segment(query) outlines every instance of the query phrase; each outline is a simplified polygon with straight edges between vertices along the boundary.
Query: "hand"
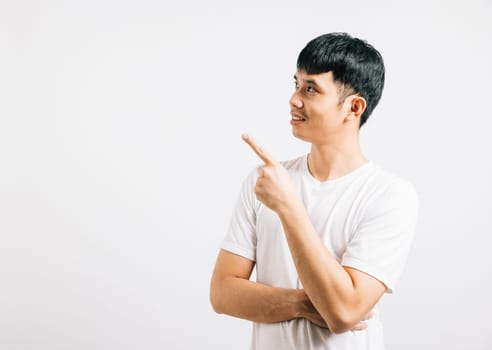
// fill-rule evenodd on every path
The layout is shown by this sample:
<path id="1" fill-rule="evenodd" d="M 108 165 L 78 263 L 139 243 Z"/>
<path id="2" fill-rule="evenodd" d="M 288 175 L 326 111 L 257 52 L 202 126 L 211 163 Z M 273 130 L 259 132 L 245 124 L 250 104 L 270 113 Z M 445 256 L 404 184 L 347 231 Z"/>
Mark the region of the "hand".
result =
<path id="1" fill-rule="evenodd" d="M 257 199 L 265 205 L 277 213 L 297 201 L 297 204 L 302 202 L 299 196 L 295 185 L 289 173 L 280 163 L 275 160 L 259 146 L 255 143 L 253 139 L 244 133 L 241 138 L 248 144 L 264 163 L 264 165 L 259 167 L 259 176 L 256 183 L 255 192 Z"/>
<path id="2" fill-rule="evenodd" d="M 358 331 L 367 329 L 368 327 L 367 323 L 363 321 L 365 321 L 368 320 L 373 317 L 373 313 L 371 310 L 364 318 L 364 319 L 357 323 L 351 330 L 352 331 Z"/>
<path id="3" fill-rule="evenodd" d="M 320 314 L 316 309 L 310 300 L 305 293 L 302 293 L 303 297 L 301 300 L 301 311 L 302 309 L 301 315 L 302 317 L 307 319 L 314 324 L 322 328 L 327 328 L 328 330 L 328 326 L 325 321 Z"/>

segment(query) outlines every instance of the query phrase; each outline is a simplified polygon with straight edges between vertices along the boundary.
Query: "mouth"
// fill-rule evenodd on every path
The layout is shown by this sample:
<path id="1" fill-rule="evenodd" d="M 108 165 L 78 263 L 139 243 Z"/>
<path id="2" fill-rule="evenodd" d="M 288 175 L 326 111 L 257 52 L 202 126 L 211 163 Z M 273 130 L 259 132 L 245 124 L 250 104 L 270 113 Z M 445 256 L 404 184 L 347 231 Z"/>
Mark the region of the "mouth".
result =
<path id="1" fill-rule="evenodd" d="M 305 121 L 306 119 L 305 117 L 297 113 L 291 113 L 292 120 L 297 121 Z"/>
<path id="2" fill-rule="evenodd" d="M 292 116 L 292 120 L 295 121 L 304 121 L 307 119 L 299 117 L 295 116 Z"/>

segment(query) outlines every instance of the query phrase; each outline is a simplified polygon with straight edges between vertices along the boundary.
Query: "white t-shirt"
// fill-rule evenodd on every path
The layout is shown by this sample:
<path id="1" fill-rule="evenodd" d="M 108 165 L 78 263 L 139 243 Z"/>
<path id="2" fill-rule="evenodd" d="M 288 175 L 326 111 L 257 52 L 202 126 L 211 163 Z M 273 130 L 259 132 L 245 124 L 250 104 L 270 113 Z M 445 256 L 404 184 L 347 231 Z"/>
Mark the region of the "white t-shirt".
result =
<path id="1" fill-rule="evenodd" d="M 418 194 L 411 183 L 384 170 L 370 161 L 342 177 L 320 183 L 309 173 L 306 154 L 294 159 L 280 162 L 292 176 L 313 225 L 328 249 L 341 264 L 364 272 L 376 278 L 385 284 L 387 294 L 392 292 L 404 267 L 415 232 L 418 209 Z M 256 262 L 256 276 L 257 282 L 280 288 L 302 288 L 285 236 L 281 222 L 277 214 L 257 200 L 254 189 L 258 175 L 258 166 L 244 179 L 226 235 L 221 244 L 221 248 Z M 316 326 L 306 319 L 301 318 L 275 323 L 254 323 L 251 348 L 255 350 L 290 349 L 328 349 L 332 350 L 361 349 L 384 350 L 384 338 L 377 305 L 373 317 L 367 321 L 368 329 L 361 331 L 350 331 L 340 334 L 332 333 L 327 329 Z"/>

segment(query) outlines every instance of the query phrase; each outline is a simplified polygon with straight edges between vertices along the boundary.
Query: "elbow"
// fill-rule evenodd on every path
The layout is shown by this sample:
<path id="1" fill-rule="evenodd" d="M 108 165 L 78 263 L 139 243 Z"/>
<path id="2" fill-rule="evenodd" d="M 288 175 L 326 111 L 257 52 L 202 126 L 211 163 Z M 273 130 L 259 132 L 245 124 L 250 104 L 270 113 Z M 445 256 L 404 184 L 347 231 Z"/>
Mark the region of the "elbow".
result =
<path id="1" fill-rule="evenodd" d="M 224 312 L 220 304 L 216 302 L 212 301 L 211 300 L 211 305 L 213 310 L 214 310 L 215 313 L 219 314 L 223 314 Z"/>
<path id="2" fill-rule="evenodd" d="M 346 325 L 348 324 L 340 323 L 336 323 L 329 327 L 330 331 L 335 334 L 341 334 L 346 332 L 350 330 L 352 328 L 349 326 Z"/>
<path id="3" fill-rule="evenodd" d="M 223 313 L 220 294 L 219 288 L 215 285 L 213 283 L 210 288 L 210 293 L 209 297 L 210 303 L 213 309 L 217 314 L 221 314 Z"/>
<path id="4" fill-rule="evenodd" d="M 357 323 L 358 323 L 350 312 L 344 311 L 337 315 L 329 322 L 327 324 L 329 328 L 332 333 L 339 334 L 344 333 L 354 328 Z"/>

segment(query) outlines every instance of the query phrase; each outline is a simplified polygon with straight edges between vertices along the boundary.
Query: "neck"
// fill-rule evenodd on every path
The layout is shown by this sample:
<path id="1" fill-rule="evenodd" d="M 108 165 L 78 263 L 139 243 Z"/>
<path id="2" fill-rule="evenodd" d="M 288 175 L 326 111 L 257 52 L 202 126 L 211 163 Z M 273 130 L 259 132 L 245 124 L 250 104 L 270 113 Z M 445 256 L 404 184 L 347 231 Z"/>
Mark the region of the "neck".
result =
<path id="1" fill-rule="evenodd" d="M 310 152 L 308 158 L 308 167 L 310 172 L 313 177 L 320 181 L 325 181 L 332 180 L 345 175 L 353 171 L 369 161 L 363 155 L 360 149 L 358 133 L 351 133 L 353 134 L 334 135 L 330 137 L 329 142 L 317 143 L 312 143 Z"/>

